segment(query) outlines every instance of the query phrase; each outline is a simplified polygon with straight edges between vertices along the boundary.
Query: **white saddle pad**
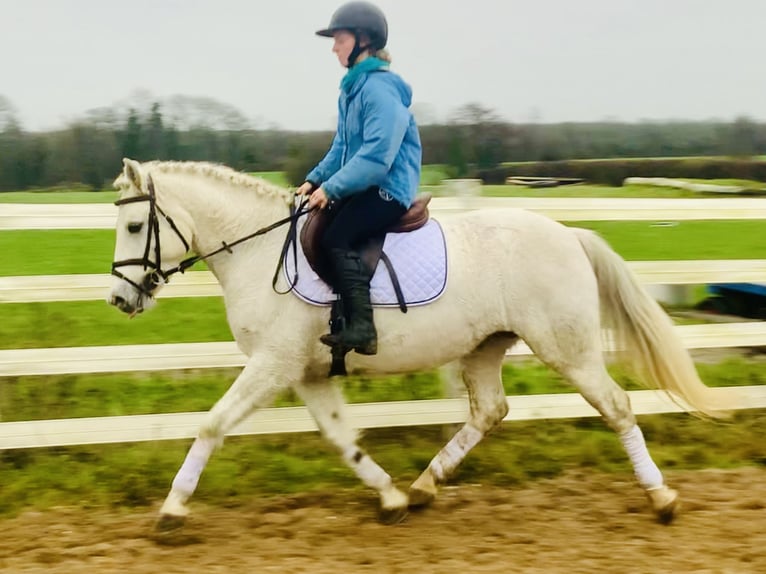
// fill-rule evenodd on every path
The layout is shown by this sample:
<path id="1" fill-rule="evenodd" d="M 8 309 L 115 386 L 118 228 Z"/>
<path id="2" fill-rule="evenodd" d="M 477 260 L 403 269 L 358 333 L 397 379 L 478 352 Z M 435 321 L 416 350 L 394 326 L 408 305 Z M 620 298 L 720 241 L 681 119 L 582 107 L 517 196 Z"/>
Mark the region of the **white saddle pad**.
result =
<path id="1" fill-rule="evenodd" d="M 415 231 L 404 233 L 388 233 L 384 243 L 383 250 L 390 260 L 396 273 L 407 306 L 418 306 L 433 302 L 441 296 L 446 286 L 447 274 L 447 262 L 446 245 L 441 227 L 436 220 L 430 219 L 426 225 Z M 298 279 L 293 292 L 301 299 L 311 304 L 324 306 L 332 303 L 337 298 L 330 287 L 311 269 L 299 243 L 297 257 L 297 269 Z M 393 284 L 385 265 L 381 260 L 371 281 L 371 300 L 374 306 L 398 306 Z M 284 271 L 287 280 L 291 285 L 296 275 L 296 267 L 292 247 L 285 256 Z M 298 234 L 305 221 L 305 217 L 298 221 Z"/>

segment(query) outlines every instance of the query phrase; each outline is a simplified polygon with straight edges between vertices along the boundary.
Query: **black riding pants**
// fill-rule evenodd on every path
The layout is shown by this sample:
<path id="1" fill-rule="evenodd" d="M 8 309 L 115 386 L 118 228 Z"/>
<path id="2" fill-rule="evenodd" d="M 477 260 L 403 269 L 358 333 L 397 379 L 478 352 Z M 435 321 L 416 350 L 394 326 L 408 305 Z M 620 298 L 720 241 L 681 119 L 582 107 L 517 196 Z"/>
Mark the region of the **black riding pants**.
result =
<path id="1" fill-rule="evenodd" d="M 326 254 L 331 249 L 340 249 L 346 251 L 355 250 L 368 239 L 381 233 L 386 229 L 396 223 L 407 210 L 404 206 L 377 187 L 373 187 L 335 204 L 331 208 L 335 213 L 322 238 L 322 247 Z"/>

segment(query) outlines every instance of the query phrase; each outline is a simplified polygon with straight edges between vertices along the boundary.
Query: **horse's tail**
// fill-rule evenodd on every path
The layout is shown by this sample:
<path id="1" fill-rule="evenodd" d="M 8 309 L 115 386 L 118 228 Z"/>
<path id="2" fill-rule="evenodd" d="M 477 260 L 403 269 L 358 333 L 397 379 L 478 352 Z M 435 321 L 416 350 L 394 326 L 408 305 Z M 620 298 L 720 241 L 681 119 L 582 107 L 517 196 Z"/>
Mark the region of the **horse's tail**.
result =
<path id="1" fill-rule="evenodd" d="M 573 229 L 588 257 L 597 278 L 602 316 L 606 326 L 611 327 L 617 348 L 623 351 L 634 367 L 645 379 L 647 386 L 662 389 L 671 393 L 671 397 L 685 408 L 713 417 L 725 416 L 727 410 L 736 408 L 736 398 L 733 392 L 723 393 L 722 389 L 714 390 L 707 387 L 700 379 L 690 355 L 675 332 L 672 321 L 660 306 L 642 286 L 624 261 L 605 241 L 592 231 L 581 229 Z"/>

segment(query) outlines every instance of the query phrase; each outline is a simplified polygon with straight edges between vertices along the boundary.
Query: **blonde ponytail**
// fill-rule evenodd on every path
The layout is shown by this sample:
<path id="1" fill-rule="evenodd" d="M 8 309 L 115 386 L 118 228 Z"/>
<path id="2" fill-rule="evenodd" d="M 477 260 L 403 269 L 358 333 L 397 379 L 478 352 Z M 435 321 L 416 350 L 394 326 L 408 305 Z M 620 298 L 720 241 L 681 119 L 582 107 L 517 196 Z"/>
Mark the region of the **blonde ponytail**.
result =
<path id="1" fill-rule="evenodd" d="M 380 49 L 375 52 L 374 56 L 390 64 L 392 61 L 391 55 L 389 53 L 386 49 Z"/>

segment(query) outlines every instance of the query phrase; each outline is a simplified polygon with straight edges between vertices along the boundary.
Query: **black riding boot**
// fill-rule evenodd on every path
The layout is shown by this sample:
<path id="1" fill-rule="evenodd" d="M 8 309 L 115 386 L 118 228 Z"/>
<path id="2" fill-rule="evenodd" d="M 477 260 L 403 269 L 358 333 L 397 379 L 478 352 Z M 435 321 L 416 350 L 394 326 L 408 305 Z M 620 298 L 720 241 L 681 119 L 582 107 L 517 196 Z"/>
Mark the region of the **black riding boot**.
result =
<path id="1" fill-rule="evenodd" d="M 320 339 L 322 343 L 332 347 L 339 346 L 349 349 L 354 349 L 357 353 L 365 355 L 375 355 L 377 351 L 377 335 L 373 320 L 373 311 L 370 299 L 370 275 L 357 252 L 338 249 L 332 249 L 329 254 L 335 274 L 337 289 L 342 299 L 346 321 L 345 327 L 340 333 L 323 335 Z"/>

